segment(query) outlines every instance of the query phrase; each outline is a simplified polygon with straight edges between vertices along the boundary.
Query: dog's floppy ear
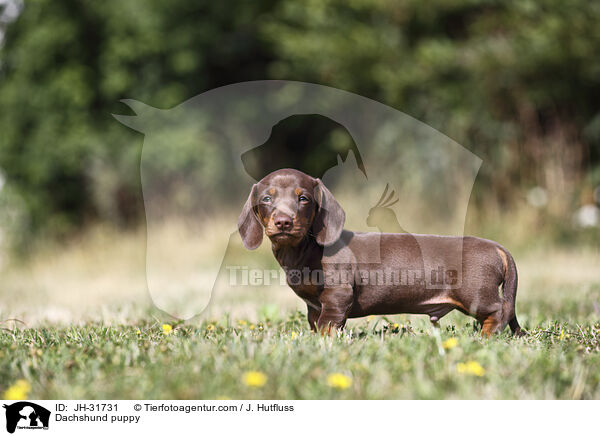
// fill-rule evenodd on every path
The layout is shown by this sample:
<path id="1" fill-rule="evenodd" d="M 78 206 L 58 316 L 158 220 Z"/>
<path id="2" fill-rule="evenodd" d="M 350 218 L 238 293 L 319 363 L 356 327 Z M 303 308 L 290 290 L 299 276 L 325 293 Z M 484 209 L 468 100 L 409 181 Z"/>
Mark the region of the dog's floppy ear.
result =
<path id="1" fill-rule="evenodd" d="M 264 230 L 262 225 L 257 216 L 254 208 L 257 186 L 255 183 L 252 188 L 249 196 L 238 219 L 238 229 L 242 240 L 245 247 L 250 250 L 254 250 L 260 246 L 262 242 Z"/>
<path id="2" fill-rule="evenodd" d="M 333 195 L 325 186 L 320 179 L 316 179 L 317 183 L 315 190 L 315 198 L 317 199 L 318 207 L 313 223 L 313 230 L 317 243 L 324 246 L 329 246 L 338 240 L 342 232 L 345 221 L 345 213 L 341 206 L 335 199 Z"/>

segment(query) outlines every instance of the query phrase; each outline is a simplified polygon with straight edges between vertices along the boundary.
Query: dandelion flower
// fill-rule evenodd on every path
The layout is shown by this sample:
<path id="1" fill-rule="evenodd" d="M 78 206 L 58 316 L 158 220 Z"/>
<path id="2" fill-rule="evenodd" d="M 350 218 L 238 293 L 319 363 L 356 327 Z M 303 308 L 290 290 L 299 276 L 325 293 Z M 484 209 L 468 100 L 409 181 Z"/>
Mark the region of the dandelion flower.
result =
<path id="1" fill-rule="evenodd" d="M 255 329 L 255 325 L 253 324 L 252 323 L 249 327 L 250 330 L 254 330 Z"/>
<path id="2" fill-rule="evenodd" d="M 564 340 L 565 336 L 564 330 L 561 327 L 560 331 L 559 340 Z"/>
<path id="3" fill-rule="evenodd" d="M 442 343 L 442 347 L 447 350 L 451 349 L 457 346 L 458 344 L 458 342 L 457 338 L 453 337 L 446 340 Z"/>
<path id="4" fill-rule="evenodd" d="M 291 335 L 291 339 L 294 340 L 297 336 L 295 332 L 292 332 Z"/>
<path id="5" fill-rule="evenodd" d="M 248 324 L 247 321 L 243 320 L 242 321 L 241 319 L 237 321 L 239 325 L 246 325 Z"/>
<path id="6" fill-rule="evenodd" d="M 261 387 L 265 385 L 267 381 L 267 377 L 264 373 L 256 371 L 249 371 L 251 372 L 246 372 L 243 376 L 242 380 L 245 385 L 251 387 Z"/>
<path id="7" fill-rule="evenodd" d="M 162 327 L 163 332 L 165 335 L 169 335 L 172 331 L 173 329 L 171 325 L 169 324 L 163 324 Z"/>
<path id="8" fill-rule="evenodd" d="M 457 363 L 457 372 L 463 374 L 469 374 L 474 375 L 480 377 L 485 374 L 485 370 L 478 362 L 474 361 L 469 361 L 465 363 Z"/>
<path id="9" fill-rule="evenodd" d="M 207 331 L 211 331 L 215 330 L 215 326 L 212 324 L 208 324 L 210 325 L 207 325 L 206 329 Z"/>
<path id="10" fill-rule="evenodd" d="M 327 378 L 327 385 L 336 389 L 343 390 L 349 388 L 352 384 L 352 379 L 344 374 L 338 373 L 331 373 Z"/>
<path id="11" fill-rule="evenodd" d="M 23 400 L 27 399 L 27 396 L 31 389 L 31 387 L 28 381 L 23 379 L 19 379 L 11 386 L 4 392 L 3 398 L 6 400 L 12 400 L 16 401 Z"/>

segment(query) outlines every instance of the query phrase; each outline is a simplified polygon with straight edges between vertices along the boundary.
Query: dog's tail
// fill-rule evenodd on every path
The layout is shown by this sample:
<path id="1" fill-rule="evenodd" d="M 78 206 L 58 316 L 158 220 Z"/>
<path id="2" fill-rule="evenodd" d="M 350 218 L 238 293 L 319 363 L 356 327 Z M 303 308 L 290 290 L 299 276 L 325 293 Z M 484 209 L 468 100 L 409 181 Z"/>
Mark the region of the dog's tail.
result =
<path id="1" fill-rule="evenodd" d="M 503 248 L 499 248 L 504 252 L 506 263 L 506 268 L 504 280 L 502 285 L 504 298 L 503 311 L 504 325 L 508 324 L 512 332 L 516 336 L 522 336 L 526 334 L 521 328 L 517 320 L 515 308 L 518 283 L 518 274 L 515 262 L 511 254 Z"/>

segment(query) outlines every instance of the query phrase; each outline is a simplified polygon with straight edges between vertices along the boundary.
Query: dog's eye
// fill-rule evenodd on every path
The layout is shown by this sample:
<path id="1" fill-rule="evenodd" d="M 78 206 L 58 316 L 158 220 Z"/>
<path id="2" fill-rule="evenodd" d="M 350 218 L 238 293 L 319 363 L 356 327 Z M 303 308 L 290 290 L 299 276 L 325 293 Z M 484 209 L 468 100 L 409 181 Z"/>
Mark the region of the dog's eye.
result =
<path id="1" fill-rule="evenodd" d="M 270 203 L 272 200 L 271 196 L 264 196 L 261 201 L 265 203 Z"/>
<path id="2" fill-rule="evenodd" d="M 308 202 L 310 201 L 308 197 L 304 195 L 300 195 L 299 197 L 299 201 L 304 202 Z"/>

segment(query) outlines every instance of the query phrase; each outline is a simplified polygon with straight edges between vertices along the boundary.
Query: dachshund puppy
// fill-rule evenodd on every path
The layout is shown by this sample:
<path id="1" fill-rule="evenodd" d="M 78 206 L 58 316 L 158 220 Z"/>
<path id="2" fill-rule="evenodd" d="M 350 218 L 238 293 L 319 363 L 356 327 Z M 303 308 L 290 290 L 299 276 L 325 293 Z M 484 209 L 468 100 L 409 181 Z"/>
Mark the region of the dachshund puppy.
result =
<path id="1" fill-rule="evenodd" d="M 260 245 L 265 233 L 270 240 L 275 257 L 286 273 L 288 283 L 295 293 L 307 303 L 309 324 L 313 330 L 328 334 L 343 328 L 348 318 L 401 313 L 427 314 L 433 323 L 454 309 L 476 318 L 482 326 L 482 334 L 487 336 L 503 330 L 508 323 L 514 335 L 523 335 L 515 314 L 515 301 L 517 289 L 517 269 L 511 254 L 496 242 L 474 237 L 458 237 L 396 233 L 360 233 L 343 230 L 346 214 L 322 181 L 294 169 L 282 169 L 269 174 L 253 186 L 238 221 L 238 229 L 245 247 L 251 251 Z"/>

